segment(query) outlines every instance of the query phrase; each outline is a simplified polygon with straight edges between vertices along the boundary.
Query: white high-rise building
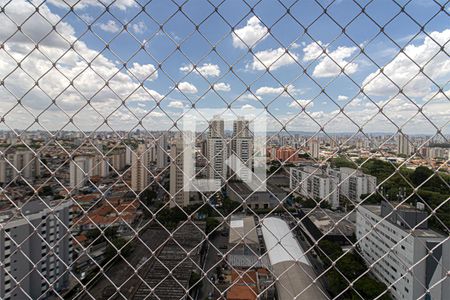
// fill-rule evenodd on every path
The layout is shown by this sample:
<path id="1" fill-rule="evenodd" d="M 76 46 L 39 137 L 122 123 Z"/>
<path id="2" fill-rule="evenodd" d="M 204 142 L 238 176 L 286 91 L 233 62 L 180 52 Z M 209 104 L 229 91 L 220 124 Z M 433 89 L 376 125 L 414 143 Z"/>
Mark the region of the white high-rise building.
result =
<path id="1" fill-rule="evenodd" d="M 5 158 L 0 158 L 0 184 L 22 179 L 24 179 L 31 182 L 35 179 L 40 176 L 41 172 L 41 165 L 39 159 L 39 154 L 35 154 L 27 148 L 19 146 L 4 150 Z M 17 176 L 19 171 L 21 172 L 20 176 Z"/>
<path id="2" fill-rule="evenodd" d="M 400 300 L 407 299 L 428 299 L 439 300 L 447 299 L 450 294 L 450 278 L 448 274 L 450 267 L 450 239 L 427 228 L 427 223 L 425 219 L 429 216 L 426 212 L 409 205 L 394 203 L 382 202 L 381 206 L 365 205 L 358 207 L 356 218 L 356 234 L 357 240 L 361 240 L 359 246 L 362 255 L 369 265 L 373 263 L 372 274 L 388 286 L 392 285 L 390 292 L 394 299 Z M 394 212 L 393 207 L 397 207 Z"/>
<path id="3" fill-rule="evenodd" d="M 70 163 L 70 187 L 77 189 L 83 187 L 86 183 L 91 177 L 105 177 L 109 175 L 109 169 L 110 167 L 107 161 L 111 158 L 109 157 L 102 158 L 104 156 L 97 154 L 85 154 L 75 156 Z"/>
<path id="4" fill-rule="evenodd" d="M 132 156 L 131 173 L 131 187 L 135 192 L 139 192 L 145 190 L 149 184 L 150 176 L 148 168 L 149 168 L 149 162 L 148 149 L 145 144 L 139 144 Z"/>
<path id="5" fill-rule="evenodd" d="M 78 155 L 73 158 L 70 163 L 70 188 L 77 189 L 83 187 L 92 175 L 94 163 L 94 156 L 89 154 L 85 155 Z"/>
<path id="6" fill-rule="evenodd" d="M 120 171 L 124 169 L 126 165 L 126 148 L 124 147 L 118 147 L 112 151 L 108 156 L 109 156 L 109 160 L 111 165 L 116 171 Z"/>
<path id="7" fill-rule="evenodd" d="M 72 262 L 73 247 L 71 235 L 66 233 L 72 224 L 71 200 L 62 202 L 58 201 L 50 201 L 44 204 L 42 199 L 30 201 L 23 206 L 20 213 L 14 209 L 5 210 L 0 213 L 0 260 L 2 264 L 0 271 L 0 299 L 7 300 L 38 299 L 46 299 L 52 295 L 47 280 L 56 291 L 61 291 L 68 287 L 70 266 Z"/>
<path id="8" fill-rule="evenodd" d="M 253 166 L 253 138 L 250 129 L 250 122 L 241 117 L 235 120 L 233 124 L 233 134 L 231 142 L 231 151 L 230 155 L 235 155 L 239 159 L 241 166 L 235 161 L 233 164 L 233 169 L 238 171 L 232 173 L 237 174 L 240 179 L 244 180 L 248 179 L 251 175 L 251 171 Z"/>
<path id="9" fill-rule="evenodd" d="M 216 116 L 209 122 L 209 129 L 207 143 L 207 158 L 208 162 L 207 175 L 209 179 L 217 179 L 223 181 L 227 180 L 227 170 L 226 161 L 228 157 L 228 147 L 227 142 L 225 137 L 224 126 L 224 120 L 219 117 L 220 116 Z"/>
<path id="10" fill-rule="evenodd" d="M 190 193 L 187 191 L 185 191 L 184 184 L 185 171 L 183 161 L 184 161 L 182 140 L 180 138 L 176 143 L 171 146 L 170 155 L 171 160 L 170 171 L 170 197 L 171 195 L 170 203 L 170 207 L 174 207 L 177 205 L 183 207 L 189 205 L 190 197 L 189 199 Z"/>
<path id="11" fill-rule="evenodd" d="M 377 177 L 366 174 L 359 170 L 354 169 L 345 167 L 341 167 L 336 171 L 336 175 L 339 176 L 340 188 L 340 193 L 344 198 L 349 200 L 352 202 L 357 203 L 361 201 L 361 195 L 368 194 L 375 192 L 377 184 Z"/>
<path id="12" fill-rule="evenodd" d="M 109 175 L 109 167 L 108 159 L 106 156 L 104 159 L 102 155 L 95 155 L 93 159 L 93 165 L 92 176 L 94 176 L 105 177 Z"/>
<path id="13" fill-rule="evenodd" d="M 169 151 L 168 148 L 167 135 L 168 134 L 164 133 L 157 139 L 156 154 L 156 165 L 158 169 L 163 169 L 167 167 L 168 165 L 168 156 L 167 152 Z"/>
<path id="14" fill-rule="evenodd" d="M 402 155 L 406 155 L 408 156 L 412 154 L 414 150 L 413 147 L 409 141 L 409 140 L 408 136 L 402 133 L 399 133 L 398 138 L 397 150 L 397 154 Z"/>
<path id="15" fill-rule="evenodd" d="M 309 166 L 308 167 L 294 168 L 290 168 L 290 189 L 296 189 L 299 194 L 305 197 L 313 199 L 317 201 L 321 201 L 324 199 L 334 209 L 339 207 L 339 190 L 338 185 L 339 181 L 337 177 L 329 174 L 326 169 L 323 169 L 319 167 Z"/>
<path id="16" fill-rule="evenodd" d="M 321 158 L 320 157 L 320 145 L 318 140 L 314 139 L 309 142 L 309 154 L 310 154 L 312 158 L 317 159 Z"/>

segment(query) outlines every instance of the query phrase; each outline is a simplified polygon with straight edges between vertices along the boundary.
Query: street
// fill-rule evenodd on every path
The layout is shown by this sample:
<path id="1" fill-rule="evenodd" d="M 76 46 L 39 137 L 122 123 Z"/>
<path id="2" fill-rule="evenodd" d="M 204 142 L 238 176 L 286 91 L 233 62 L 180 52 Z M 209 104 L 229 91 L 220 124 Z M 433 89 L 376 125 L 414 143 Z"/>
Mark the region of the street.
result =
<path id="1" fill-rule="evenodd" d="M 216 232 L 218 233 L 212 238 L 211 243 L 218 249 L 216 250 L 210 243 L 208 249 L 207 256 L 205 262 L 204 270 L 208 275 L 203 279 L 202 283 L 202 287 L 197 298 L 197 299 L 201 300 L 208 299 L 209 293 L 220 293 L 216 286 L 211 283 L 211 277 L 216 275 L 216 267 L 221 258 L 218 256 L 226 253 L 227 249 L 228 240 L 228 236 L 223 236 L 220 232 Z M 213 299 L 217 299 L 218 294 L 214 295 Z M 223 265 L 220 262 L 219 265 Z"/>

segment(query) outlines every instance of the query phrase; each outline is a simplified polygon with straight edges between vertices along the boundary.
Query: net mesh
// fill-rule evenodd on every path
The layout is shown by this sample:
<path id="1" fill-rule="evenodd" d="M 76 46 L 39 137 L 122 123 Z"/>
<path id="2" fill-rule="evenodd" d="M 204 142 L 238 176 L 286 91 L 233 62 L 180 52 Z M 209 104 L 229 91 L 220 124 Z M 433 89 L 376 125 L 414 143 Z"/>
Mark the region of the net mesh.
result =
<path id="1" fill-rule="evenodd" d="M 115 0 L 13 1 L 0 1 L 0 299 L 312 299 L 443 299 L 450 290 L 450 188 L 448 135 L 450 110 L 448 93 L 449 57 L 448 1 L 312 1 Z"/>

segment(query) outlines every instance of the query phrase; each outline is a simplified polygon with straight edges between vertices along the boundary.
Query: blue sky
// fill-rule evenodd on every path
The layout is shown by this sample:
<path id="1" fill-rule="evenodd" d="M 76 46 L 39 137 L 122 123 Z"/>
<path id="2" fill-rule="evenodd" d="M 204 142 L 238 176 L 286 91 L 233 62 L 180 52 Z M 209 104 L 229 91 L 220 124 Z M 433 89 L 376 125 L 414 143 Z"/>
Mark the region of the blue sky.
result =
<path id="1" fill-rule="evenodd" d="M 5 6 L 5 14 L 0 14 L 0 26 L 7 28 L 1 36 L 7 48 L 0 50 L 1 76 L 5 83 L 0 93 L 5 104 L 0 110 L 6 120 L 1 129 L 39 127 L 29 116 L 38 117 L 40 125 L 48 129 L 63 128 L 72 116 L 79 129 L 108 129 L 102 122 L 106 118 L 113 129 L 133 128 L 141 119 L 148 130 L 169 128 L 185 108 L 196 102 L 196 108 L 247 108 L 265 108 L 291 130 L 317 131 L 322 125 L 327 132 L 356 131 L 358 125 L 368 132 L 378 131 L 395 132 L 399 126 L 406 131 L 434 133 L 440 127 L 447 133 L 450 110 L 448 81 L 450 77 L 449 44 L 450 33 L 448 7 L 443 10 L 431 0 L 411 1 L 401 13 L 400 8 L 406 1 L 378 0 L 370 3 L 362 15 L 360 7 L 350 0 L 332 1 L 282 1 L 283 5 L 275 1 L 187 1 L 180 12 L 178 5 L 186 1 L 143 1 L 119 0 L 110 5 L 108 11 L 96 1 L 87 0 L 78 2 L 73 12 L 61 1 L 54 0 L 45 3 L 17 1 Z M 10 58 L 22 59 L 30 53 L 21 66 L 25 71 L 13 69 L 17 63 Z M 37 60 L 42 60 L 42 66 L 57 60 L 57 68 L 35 66 Z M 32 42 L 40 41 L 42 53 L 32 49 Z M 379 67 L 384 67 L 392 82 L 378 73 Z M 34 16 L 21 25 L 22 31 L 9 38 L 29 15 Z M 394 83 L 403 87 L 404 95 L 399 95 Z M 379 115 L 377 106 L 384 106 L 385 116 Z M 40 6 L 41 15 L 35 15 L 33 6 Z M 276 130 L 282 126 L 273 119 L 272 128 Z M 45 19 L 57 25 L 57 34 Z M 398 55 L 400 48 L 406 46 L 405 55 Z M 426 76 L 419 74 L 419 66 L 423 67 Z M 105 80 L 112 80 L 108 88 L 104 86 Z M 365 85 L 365 95 L 360 93 L 361 85 Z M 363 7 L 370 1 L 357 1 Z M 198 71 L 192 71 L 192 64 L 198 65 Z M 75 42 L 75 49 L 70 49 L 69 42 Z M 72 79 L 76 87 L 67 88 Z M 93 60 L 90 69 L 85 61 Z M 17 106 L 17 99 L 23 98 L 21 105 Z M 33 87 L 34 80 L 43 84 Z M 418 66 L 407 57 L 418 61 Z M 346 75 L 339 71 L 344 66 Z M 70 122 L 66 129 L 74 128 Z M 419 30 L 424 25 L 425 34 Z M 384 35 L 378 25 L 384 27 Z M 437 85 L 443 88 L 439 94 Z M 417 110 L 423 106 L 423 114 Z M 92 102 L 86 106 L 87 98 Z M 212 4 L 218 5 L 217 12 Z M 322 13 L 327 6 L 327 14 Z"/>

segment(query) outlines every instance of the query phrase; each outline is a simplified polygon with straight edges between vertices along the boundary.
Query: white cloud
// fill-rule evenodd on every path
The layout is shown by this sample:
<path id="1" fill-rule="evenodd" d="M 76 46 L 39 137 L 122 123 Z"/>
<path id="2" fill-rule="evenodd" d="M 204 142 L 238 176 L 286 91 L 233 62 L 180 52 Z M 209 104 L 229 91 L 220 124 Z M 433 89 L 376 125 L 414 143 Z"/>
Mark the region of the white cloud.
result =
<path id="1" fill-rule="evenodd" d="M 337 76 L 341 73 L 341 69 L 344 68 L 346 74 L 350 75 L 356 72 L 358 68 L 358 64 L 351 62 L 347 60 L 349 58 L 356 52 L 358 48 L 354 47 L 339 46 L 336 50 L 332 51 L 327 50 L 327 54 L 322 54 L 320 57 L 319 63 L 316 65 L 313 71 L 313 76 L 320 78 L 329 77 L 333 77 Z M 304 61 L 305 59 L 309 60 L 314 59 L 319 54 L 319 50 L 322 51 L 315 42 L 313 46 L 310 44 L 304 48 L 305 54 Z M 313 48 L 305 51 L 308 47 Z"/>
<path id="2" fill-rule="evenodd" d="M 291 52 L 284 48 L 279 48 L 275 49 L 271 49 L 258 52 L 254 53 L 253 61 L 250 67 L 254 70 L 266 70 L 269 66 L 271 71 L 275 70 L 283 66 L 289 65 L 295 63 L 296 60 L 298 60 L 298 56 L 295 53 Z"/>
<path id="3" fill-rule="evenodd" d="M 347 96 L 343 95 L 339 95 L 338 98 L 339 101 L 346 101 L 350 98 Z"/>
<path id="4" fill-rule="evenodd" d="M 90 24 L 91 23 L 93 22 L 95 18 L 90 15 L 86 13 L 82 13 L 84 14 L 80 14 L 78 15 L 81 19 Z"/>
<path id="5" fill-rule="evenodd" d="M 155 68 L 154 65 L 150 64 L 146 64 L 142 65 L 138 63 L 134 62 L 131 68 L 128 68 L 129 72 L 136 77 L 141 82 L 145 80 L 153 80 L 157 79 L 158 75 L 158 73 Z"/>
<path id="6" fill-rule="evenodd" d="M 437 91 L 437 87 L 421 73 L 419 68 L 424 67 L 423 72 L 435 81 L 445 85 L 450 75 L 450 60 L 447 55 L 450 50 L 450 28 L 441 32 L 434 32 L 430 33 L 431 38 L 427 36 L 420 45 L 409 45 L 405 47 L 404 52 L 399 54 L 393 61 L 384 66 L 383 71 L 384 75 L 378 70 L 372 73 L 365 78 L 362 84 L 365 85 L 364 91 L 370 95 L 383 96 L 393 96 L 398 92 L 398 88 L 390 81 L 392 81 L 401 88 L 406 95 L 413 97 L 424 97 L 434 91 Z M 445 52 L 441 50 L 441 45 L 445 44 Z M 433 40 L 440 44 L 436 44 Z"/>
<path id="7" fill-rule="evenodd" d="M 137 34 L 141 34 L 145 32 L 146 29 L 147 31 L 147 27 L 143 21 L 139 21 L 139 22 L 132 24 L 131 27 L 134 33 Z"/>
<path id="8" fill-rule="evenodd" d="M 303 61 L 307 62 L 312 60 L 319 59 L 323 53 L 323 49 L 321 49 L 327 46 L 320 41 L 316 42 L 313 42 L 309 44 L 305 47 L 303 49 L 304 54 Z"/>
<path id="9" fill-rule="evenodd" d="M 288 85 L 285 87 L 269 87 L 265 86 L 261 87 L 256 90 L 255 94 L 259 96 L 268 95 L 278 95 L 283 94 L 284 96 L 288 95 L 285 93 L 286 88 L 291 95 L 295 94 L 296 90 L 294 86 L 292 85 Z"/>
<path id="10" fill-rule="evenodd" d="M 56 6 L 64 8 L 68 8 L 68 6 L 75 7 L 75 9 L 83 9 L 89 6 L 95 6 L 103 8 L 107 6 L 111 5 L 118 8 L 122 10 L 126 10 L 128 8 L 136 6 L 135 0 L 104 0 L 100 1 L 96 0 L 63 0 L 65 1 L 57 0 L 48 0 L 48 2 Z"/>
<path id="11" fill-rule="evenodd" d="M 314 102 L 313 102 L 310 100 L 302 99 L 298 99 L 300 100 L 295 100 L 290 103 L 289 106 L 289 107 L 294 108 L 299 108 L 307 106 L 310 108 L 314 106 Z"/>
<path id="12" fill-rule="evenodd" d="M 120 29 L 119 25 L 113 20 L 109 20 L 105 23 L 98 23 L 98 26 L 104 31 L 112 33 L 117 33 Z"/>
<path id="13" fill-rule="evenodd" d="M 347 105 L 350 107 L 357 107 L 361 106 L 362 102 L 362 99 L 360 98 L 356 98 L 352 100 L 351 100 L 349 104 Z"/>
<path id="14" fill-rule="evenodd" d="M 131 117 L 124 117 L 127 113 L 126 108 L 120 108 L 123 99 L 128 102 L 154 103 L 161 100 L 164 96 L 159 93 L 140 84 L 114 61 L 88 46 L 85 42 L 77 40 L 74 28 L 50 11 L 48 7 L 44 4 L 40 6 L 40 14 L 35 14 L 35 9 L 29 2 L 18 0 L 12 2 L 5 7 L 6 13 L 14 22 L 19 23 L 28 20 L 23 27 L 23 33 L 17 32 L 5 47 L 10 55 L 18 61 L 22 61 L 21 66 L 29 75 L 17 68 L 17 63 L 4 52 L 0 52 L 0 78 L 5 78 L 5 86 L 24 101 L 30 111 L 36 115 L 42 114 L 45 108 L 42 120 L 51 120 L 45 124 L 49 128 L 57 128 L 66 124 L 67 118 L 59 109 L 54 106 L 47 108 L 51 99 L 55 99 L 55 104 L 70 114 L 78 110 L 83 109 L 76 116 L 77 125 L 81 128 L 89 128 L 96 125 L 93 120 L 103 119 L 99 114 L 105 117 L 118 108 L 117 112 L 110 116 L 109 123 L 113 128 L 122 128 L 123 122 L 132 122 L 137 120 L 128 112 Z M 17 29 L 13 22 L 7 20 L 4 14 L 0 16 L 0 41 L 4 39 Z M 17 103 L 13 97 L 4 90 L 0 90 L 0 99 L 2 99 L 1 112 L 12 104 Z M 27 117 L 26 112 L 20 113 L 18 109 L 16 115 L 9 114 L 6 119 L 19 128 L 28 123 L 20 121 L 22 116 Z M 33 41 L 41 40 L 39 50 L 35 52 L 35 46 Z M 49 22 L 56 25 L 59 35 L 53 30 Z M 39 88 L 33 88 L 34 81 L 39 79 Z M 83 108 L 88 98 L 92 106 Z M 57 61 L 56 68 L 52 65 L 52 61 Z M 70 44 L 66 40 L 73 43 L 73 50 Z M 132 67 L 143 67 L 138 64 Z M 105 80 L 109 84 L 105 88 Z M 143 65 L 144 69 L 151 66 Z M 48 34 L 47 38 L 42 38 Z"/>
<path id="15" fill-rule="evenodd" d="M 180 82 L 177 86 L 180 91 L 187 94 L 194 94 L 198 92 L 197 88 L 192 84 L 188 82 Z"/>
<path id="16" fill-rule="evenodd" d="M 231 87 L 230 84 L 224 83 L 225 82 L 222 82 L 214 84 L 214 89 L 217 91 L 222 91 L 227 92 L 231 91 Z"/>
<path id="17" fill-rule="evenodd" d="M 232 33 L 233 46 L 237 48 L 244 48 L 251 47 L 255 46 L 259 42 L 263 40 L 268 37 L 268 29 L 262 25 L 258 17 L 254 16 L 247 21 L 246 26 L 234 30 L 233 35 Z"/>
<path id="18" fill-rule="evenodd" d="M 244 94 L 238 98 L 238 100 L 243 101 L 247 100 L 256 101 L 260 101 L 262 98 L 258 96 L 251 93 L 247 93 L 245 94 Z"/>
<path id="19" fill-rule="evenodd" d="M 182 101 L 174 101 L 176 100 L 172 101 L 168 104 L 168 107 L 173 108 L 181 109 L 185 106 L 184 105 Z"/>
<path id="20" fill-rule="evenodd" d="M 155 111 L 153 111 L 148 114 L 149 116 L 159 118 L 165 116 L 165 114 L 161 112 Z"/>
<path id="21" fill-rule="evenodd" d="M 255 109 L 255 107 L 249 104 L 246 104 L 242 106 L 241 109 L 244 110 L 251 110 Z"/>
<path id="22" fill-rule="evenodd" d="M 199 72 L 202 76 L 207 77 L 215 77 L 220 76 L 220 70 L 219 66 L 215 64 L 205 63 L 203 65 L 199 66 L 196 67 L 195 72 Z M 188 73 L 192 71 L 193 71 L 193 66 L 194 65 L 190 64 L 189 65 L 185 65 L 180 67 L 179 70 L 184 73 Z"/>

